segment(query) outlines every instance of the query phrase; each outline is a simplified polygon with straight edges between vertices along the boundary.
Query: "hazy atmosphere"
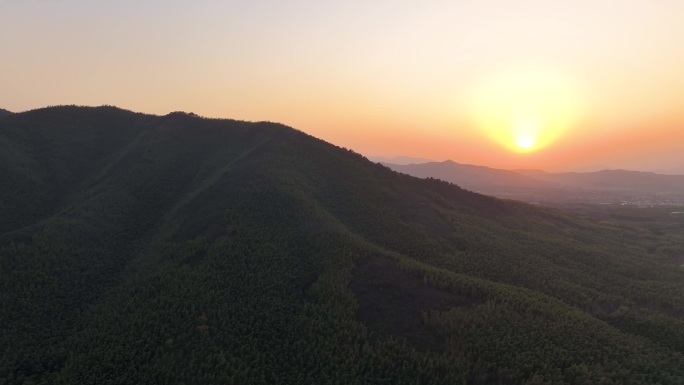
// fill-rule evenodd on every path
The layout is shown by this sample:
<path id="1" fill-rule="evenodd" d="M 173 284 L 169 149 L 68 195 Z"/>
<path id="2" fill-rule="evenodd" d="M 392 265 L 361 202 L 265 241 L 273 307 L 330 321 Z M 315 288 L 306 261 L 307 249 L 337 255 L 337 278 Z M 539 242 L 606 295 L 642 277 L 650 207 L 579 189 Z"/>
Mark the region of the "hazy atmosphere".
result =
<path id="1" fill-rule="evenodd" d="M 684 0 L 312 1 L 171 1 L 0 0 L 0 348 L 0 383 L 10 385 L 82 384 L 307 385 L 683 385 L 684 380 Z"/>
<path id="2" fill-rule="evenodd" d="M 65 1 L 1 0 L 0 11 L 0 107 L 16 112 L 57 104 L 97 105 L 108 104 L 158 115 L 181 109 L 209 117 L 277 121 L 369 156 L 411 156 L 507 168 L 538 168 L 555 171 L 621 168 L 684 174 L 684 32 L 681 22 L 684 2 L 673 0 L 625 1 L 425 1 L 419 2 L 213 1 Z"/>

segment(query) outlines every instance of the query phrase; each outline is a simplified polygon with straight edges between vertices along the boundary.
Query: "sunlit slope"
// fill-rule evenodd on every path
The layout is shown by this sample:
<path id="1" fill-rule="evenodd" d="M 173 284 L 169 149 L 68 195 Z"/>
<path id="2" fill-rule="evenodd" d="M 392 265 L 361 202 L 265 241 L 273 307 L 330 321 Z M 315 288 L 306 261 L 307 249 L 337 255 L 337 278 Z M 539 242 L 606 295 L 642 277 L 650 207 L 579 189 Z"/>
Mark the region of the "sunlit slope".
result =
<path id="1" fill-rule="evenodd" d="M 278 124 L 203 119 L 180 112 L 157 118 L 111 108 L 56 107 L 0 118 L 0 130 L 3 210 L 0 261 L 1 346 L 13 347 L 0 355 L 0 377 L 11 383 L 265 383 L 610 383 L 681 383 L 684 378 L 684 272 L 662 255 L 647 253 L 637 234 L 593 225 L 551 210 L 485 197 L 437 180 L 423 180 L 396 173 L 353 153 Z"/>

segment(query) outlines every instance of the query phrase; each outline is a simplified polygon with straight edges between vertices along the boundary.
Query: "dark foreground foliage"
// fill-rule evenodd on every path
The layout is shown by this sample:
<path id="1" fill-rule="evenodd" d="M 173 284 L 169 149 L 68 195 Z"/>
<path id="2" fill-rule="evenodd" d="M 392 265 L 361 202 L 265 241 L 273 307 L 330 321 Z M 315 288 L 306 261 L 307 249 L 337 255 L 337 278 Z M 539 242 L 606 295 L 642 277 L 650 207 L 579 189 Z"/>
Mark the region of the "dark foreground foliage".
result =
<path id="1" fill-rule="evenodd" d="M 683 250 L 684 240 L 675 233 L 646 233 L 638 227 L 576 219 L 557 211 L 475 194 L 441 181 L 403 176 L 353 153 L 278 124 L 204 119 L 180 112 L 157 118 L 113 108 L 57 107 L 0 116 L 0 384 L 133 384 L 674 384 L 684 384 L 684 273 L 672 256 Z"/>

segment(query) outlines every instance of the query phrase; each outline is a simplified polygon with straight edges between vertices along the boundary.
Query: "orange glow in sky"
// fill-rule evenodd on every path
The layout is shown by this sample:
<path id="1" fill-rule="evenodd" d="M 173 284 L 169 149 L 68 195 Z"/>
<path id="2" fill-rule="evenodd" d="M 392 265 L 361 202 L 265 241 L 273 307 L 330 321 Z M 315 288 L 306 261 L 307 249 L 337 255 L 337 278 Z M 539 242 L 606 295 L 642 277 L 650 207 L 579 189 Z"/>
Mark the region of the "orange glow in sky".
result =
<path id="1" fill-rule="evenodd" d="M 323 2 L 314 0 L 272 1 L 167 0 L 100 2 L 80 0 L 9 0 L 0 2 L 0 107 L 16 112 L 56 104 L 98 105 L 107 104 L 142 112 L 161 114 L 182 109 L 205 116 L 281 122 L 333 143 L 367 155 L 397 156 L 403 155 L 504 168 L 539 168 L 551 171 L 620 168 L 684 173 L 684 0 L 598 0 L 552 1 L 547 0 L 415 1 L 372 2 L 356 0 Z"/>
<path id="2" fill-rule="evenodd" d="M 575 82 L 541 69 L 524 69 L 505 68 L 497 75 L 485 80 L 470 98 L 472 104 L 469 108 L 474 118 L 472 124 L 486 133 L 503 147 L 513 151 L 525 153 L 540 150 L 552 144 L 568 130 L 576 126 L 583 113 L 580 107 L 580 96 Z"/>

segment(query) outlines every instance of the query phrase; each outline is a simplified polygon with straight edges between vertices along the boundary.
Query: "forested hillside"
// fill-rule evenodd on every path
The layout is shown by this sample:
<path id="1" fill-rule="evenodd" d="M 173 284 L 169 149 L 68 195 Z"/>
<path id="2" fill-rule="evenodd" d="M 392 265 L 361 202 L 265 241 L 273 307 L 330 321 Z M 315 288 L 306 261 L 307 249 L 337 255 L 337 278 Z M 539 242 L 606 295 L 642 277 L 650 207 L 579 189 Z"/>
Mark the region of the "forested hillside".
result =
<path id="1" fill-rule="evenodd" d="M 180 112 L 162 116 L 143 115 L 111 107 L 53 107 L 0 117 L 0 379 L 5 384 L 280 384 L 684 384 L 684 271 L 675 258 L 684 255 L 684 238 L 672 233 L 651 233 L 639 227 L 577 219 L 553 210 L 476 194 L 436 179 L 419 179 L 395 172 L 354 153 L 279 124 L 207 119 Z"/>

